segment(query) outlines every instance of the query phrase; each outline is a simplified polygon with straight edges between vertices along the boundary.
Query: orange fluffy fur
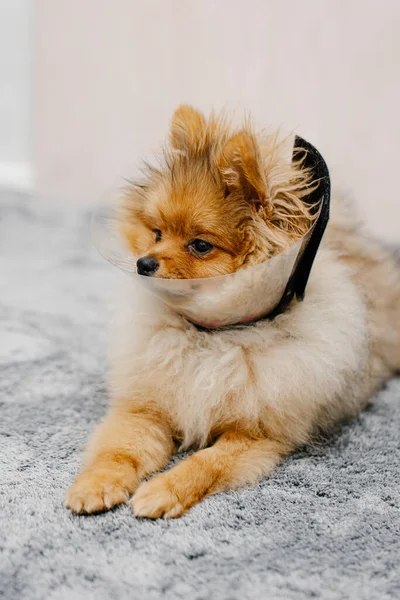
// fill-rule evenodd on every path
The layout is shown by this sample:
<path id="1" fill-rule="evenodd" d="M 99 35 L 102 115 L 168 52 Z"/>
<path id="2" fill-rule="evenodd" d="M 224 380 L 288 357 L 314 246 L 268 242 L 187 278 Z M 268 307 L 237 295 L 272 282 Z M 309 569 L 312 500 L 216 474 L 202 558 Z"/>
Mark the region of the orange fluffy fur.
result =
<path id="1" fill-rule="evenodd" d="M 67 494 L 66 505 L 77 514 L 107 510 L 131 497 L 134 515 L 151 518 L 179 516 L 209 494 L 253 483 L 269 473 L 295 448 L 311 440 L 317 430 L 327 430 L 334 424 L 357 413 L 391 374 L 400 368 L 400 274 L 390 254 L 361 235 L 350 217 L 344 218 L 339 202 L 334 198 L 332 219 L 313 268 L 304 302 L 294 304 L 280 317 L 237 330 L 229 329 L 211 333 L 200 331 L 144 289 L 126 290 L 114 321 L 114 340 L 111 351 L 111 409 L 90 440 L 81 473 Z M 229 273 L 264 260 L 285 248 L 305 233 L 314 217 L 301 201 L 314 184 L 299 163 L 293 165 L 283 159 L 282 146 L 275 137 L 255 136 L 248 124 L 234 133 L 223 118 L 206 118 L 191 107 L 181 106 L 172 119 L 170 145 L 159 168 L 148 168 L 145 180 L 128 189 L 121 212 L 121 230 L 135 254 L 154 256 L 160 265 L 154 276 L 177 278 L 197 278 Z M 167 465 L 179 441 L 182 447 L 198 446 L 199 450 L 168 471 L 142 482 Z M 202 257 L 191 249 L 191 240 L 200 238 L 212 244 L 212 249 Z"/>
<path id="2" fill-rule="evenodd" d="M 234 133 L 223 117 L 212 117 L 207 122 L 202 115 L 189 107 L 181 106 L 173 117 L 171 130 L 171 146 L 164 148 L 160 168 L 147 165 L 144 180 L 127 188 L 121 216 L 122 232 L 136 255 L 150 255 L 159 261 L 160 266 L 155 276 L 171 278 L 199 278 L 231 273 L 246 265 L 256 264 L 280 251 L 304 235 L 314 217 L 312 210 L 301 200 L 310 190 L 309 172 L 301 168 L 301 161 L 294 163 L 283 160 L 284 144 L 275 136 L 260 136 L 258 141 L 248 125 Z M 201 259 L 188 250 L 188 243 L 195 238 L 200 238 L 213 244 L 214 250 Z M 156 240 L 155 231 L 162 231 L 162 240 Z"/>

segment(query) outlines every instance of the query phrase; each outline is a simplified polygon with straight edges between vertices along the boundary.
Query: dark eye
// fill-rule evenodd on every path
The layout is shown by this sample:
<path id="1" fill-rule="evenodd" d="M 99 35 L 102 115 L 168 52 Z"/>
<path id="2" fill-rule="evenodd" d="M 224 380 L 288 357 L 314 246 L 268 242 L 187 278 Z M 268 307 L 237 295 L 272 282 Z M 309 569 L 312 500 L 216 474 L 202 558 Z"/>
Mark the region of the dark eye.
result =
<path id="1" fill-rule="evenodd" d="M 189 247 L 194 250 L 197 254 L 203 255 L 208 253 L 213 249 L 213 245 L 210 243 L 206 241 L 199 239 L 194 239 L 189 243 Z"/>
<path id="2" fill-rule="evenodd" d="M 155 235 L 155 241 L 158 242 L 160 241 L 162 237 L 162 233 L 161 230 L 157 229 L 154 229 L 153 232 Z"/>

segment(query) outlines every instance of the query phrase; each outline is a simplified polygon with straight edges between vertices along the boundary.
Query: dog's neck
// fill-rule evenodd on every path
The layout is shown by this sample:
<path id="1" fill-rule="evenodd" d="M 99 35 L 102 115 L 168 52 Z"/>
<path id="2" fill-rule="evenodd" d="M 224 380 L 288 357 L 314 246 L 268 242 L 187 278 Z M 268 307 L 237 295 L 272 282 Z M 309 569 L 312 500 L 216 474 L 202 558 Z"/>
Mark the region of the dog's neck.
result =
<path id="1" fill-rule="evenodd" d="M 185 318 L 200 331 L 211 332 L 222 331 L 233 329 L 243 328 L 244 327 L 253 325 L 260 321 L 271 320 L 286 311 L 292 304 L 295 295 L 289 296 L 284 295 L 278 305 L 270 312 L 257 315 L 252 314 L 244 317 L 237 322 L 229 324 L 217 321 L 203 321 L 197 322 Z M 299 298 L 301 301 L 303 298 Z"/>

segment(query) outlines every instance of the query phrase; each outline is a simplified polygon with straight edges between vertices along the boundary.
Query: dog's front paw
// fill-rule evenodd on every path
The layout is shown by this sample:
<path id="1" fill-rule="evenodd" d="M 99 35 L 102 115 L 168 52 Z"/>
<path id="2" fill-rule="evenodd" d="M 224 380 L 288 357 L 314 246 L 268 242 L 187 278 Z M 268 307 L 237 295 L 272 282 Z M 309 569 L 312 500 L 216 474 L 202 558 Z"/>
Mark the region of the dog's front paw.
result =
<path id="1" fill-rule="evenodd" d="M 173 518 L 182 516 L 190 506 L 186 506 L 181 502 L 168 479 L 168 473 L 155 477 L 147 482 L 141 484 L 131 501 L 131 505 L 135 516 L 155 519 L 160 517 L 169 518 Z"/>
<path id="2" fill-rule="evenodd" d="M 72 487 L 68 490 L 65 501 L 65 505 L 73 512 L 79 514 L 89 514 L 108 510 L 119 504 L 125 503 L 133 492 L 137 484 L 137 478 L 134 469 L 128 464 L 124 469 L 120 464 L 116 464 L 114 469 L 112 466 L 105 468 L 100 468 L 84 472 L 78 477 Z"/>

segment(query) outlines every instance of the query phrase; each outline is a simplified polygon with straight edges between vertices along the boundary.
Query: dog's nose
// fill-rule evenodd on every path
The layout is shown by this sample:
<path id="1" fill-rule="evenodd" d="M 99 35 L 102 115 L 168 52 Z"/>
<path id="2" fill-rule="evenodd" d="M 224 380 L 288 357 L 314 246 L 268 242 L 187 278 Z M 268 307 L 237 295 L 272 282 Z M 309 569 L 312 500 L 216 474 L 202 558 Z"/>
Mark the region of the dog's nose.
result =
<path id="1" fill-rule="evenodd" d="M 151 276 L 158 270 L 159 264 L 157 260 L 152 257 L 143 257 L 137 260 L 137 270 L 138 274 L 146 276 Z"/>

